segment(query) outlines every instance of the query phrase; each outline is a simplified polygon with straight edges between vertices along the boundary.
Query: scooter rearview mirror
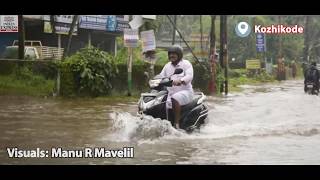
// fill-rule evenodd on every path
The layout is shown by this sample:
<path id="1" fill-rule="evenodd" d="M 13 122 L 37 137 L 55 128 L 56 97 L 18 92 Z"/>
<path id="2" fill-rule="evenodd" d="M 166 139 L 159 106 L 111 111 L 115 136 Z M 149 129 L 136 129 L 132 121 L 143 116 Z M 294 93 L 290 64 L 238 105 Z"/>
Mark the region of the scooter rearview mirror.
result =
<path id="1" fill-rule="evenodd" d="M 183 72 L 183 69 L 179 68 L 177 69 L 175 69 L 174 74 L 179 74 Z"/>

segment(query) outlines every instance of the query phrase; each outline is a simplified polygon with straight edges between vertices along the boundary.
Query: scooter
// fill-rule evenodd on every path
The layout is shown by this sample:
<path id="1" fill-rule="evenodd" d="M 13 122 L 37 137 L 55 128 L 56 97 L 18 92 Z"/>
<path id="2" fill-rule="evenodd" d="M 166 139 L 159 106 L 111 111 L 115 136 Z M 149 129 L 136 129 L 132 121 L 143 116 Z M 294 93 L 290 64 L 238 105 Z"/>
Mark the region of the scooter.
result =
<path id="1" fill-rule="evenodd" d="M 167 87 L 171 87 L 173 82 L 174 81 L 170 79 L 172 75 L 181 73 L 184 71 L 181 69 L 176 69 L 174 73 L 169 77 L 164 77 L 156 76 L 151 80 L 149 81 L 149 85 L 151 90 L 147 93 L 142 93 L 140 98 L 138 102 L 138 114 L 142 119 L 144 115 L 149 115 L 155 118 L 159 118 L 163 120 L 169 120 L 173 126 L 174 122 L 174 114 L 172 109 L 166 109 L 166 104 L 168 93 Z M 208 108 L 205 102 L 206 96 L 201 92 L 195 92 L 193 99 L 190 103 L 183 106 L 181 106 L 181 117 L 179 127 L 189 133 L 190 133 L 196 129 L 200 129 L 200 126 L 205 123 L 208 116 Z"/>
<path id="2" fill-rule="evenodd" d="M 307 94 L 314 95 L 318 95 L 319 93 L 319 92 L 316 88 L 315 84 L 312 82 L 307 82 L 306 84 L 305 91 Z"/>

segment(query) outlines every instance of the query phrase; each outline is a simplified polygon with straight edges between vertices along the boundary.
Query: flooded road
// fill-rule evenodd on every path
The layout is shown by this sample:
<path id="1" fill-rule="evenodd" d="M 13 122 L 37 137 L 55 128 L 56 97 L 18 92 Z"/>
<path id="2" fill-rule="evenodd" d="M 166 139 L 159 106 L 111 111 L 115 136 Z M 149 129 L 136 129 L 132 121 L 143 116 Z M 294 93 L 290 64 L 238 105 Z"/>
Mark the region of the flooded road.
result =
<path id="1" fill-rule="evenodd" d="M 320 97 L 303 94 L 303 80 L 297 80 L 259 86 L 242 86 L 245 90 L 239 93 L 230 94 L 226 97 L 208 97 L 207 102 L 210 110 L 208 122 L 202 127 L 200 132 L 189 134 L 175 130 L 168 122 L 146 117 L 142 120 L 135 116 L 137 108 L 137 102 L 130 102 L 122 103 L 88 99 L 66 99 L 62 100 L 54 99 L 43 99 L 23 97 L 0 96 L 0 164 L 320 164 Z M 58 147 L 71 150 L 82 149 L 86 147 L 104 147 L 108 149 L 121 149 L 125 147 L 134 147 L 134 158 L 8 158 L 7 147 L 15 147 L 28 150 L 39 148 L 47 150 Z"/>

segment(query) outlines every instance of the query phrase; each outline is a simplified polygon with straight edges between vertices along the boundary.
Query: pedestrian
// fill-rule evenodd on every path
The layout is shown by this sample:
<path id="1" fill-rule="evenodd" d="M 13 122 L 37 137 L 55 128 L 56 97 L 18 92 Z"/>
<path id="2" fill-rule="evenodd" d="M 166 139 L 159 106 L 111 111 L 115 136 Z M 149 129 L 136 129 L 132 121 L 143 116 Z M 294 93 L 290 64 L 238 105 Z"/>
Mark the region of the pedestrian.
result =
<path id="1" fill-rule="evenodd" d="M 277 72 L 278 80 L 285 80 L 285 69 L 284 58 L 279 58 L 278 61 L 278 65 Z"/>
<path id="2" fill-rule="evenodd" d="M 292 74 L 293 79 L 295 79 L 297 71 L 297 67 L 295 61 L 294 60 L 291 62 Z"/>

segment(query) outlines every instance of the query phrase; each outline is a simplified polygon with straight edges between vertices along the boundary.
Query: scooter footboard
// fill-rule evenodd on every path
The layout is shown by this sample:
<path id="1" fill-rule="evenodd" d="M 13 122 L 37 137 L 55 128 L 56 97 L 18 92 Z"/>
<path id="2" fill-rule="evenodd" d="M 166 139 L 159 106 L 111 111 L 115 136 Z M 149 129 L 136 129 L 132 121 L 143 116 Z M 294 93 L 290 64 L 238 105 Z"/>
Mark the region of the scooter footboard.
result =
<path id="1" fill-rule="evenodd" d="M 207 119 L 208 113 L 208 108 L 203 104 L 200 105 L 194 108 L 189 112 L 185 115 L 181 123 L 181 128 L 186 129 L 193 128 L 193 129 L 201 125 L 202 124 L 204 124 L 206 117 Z"/>

